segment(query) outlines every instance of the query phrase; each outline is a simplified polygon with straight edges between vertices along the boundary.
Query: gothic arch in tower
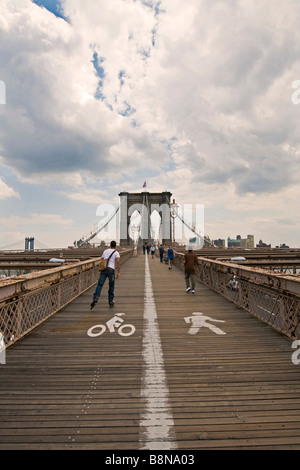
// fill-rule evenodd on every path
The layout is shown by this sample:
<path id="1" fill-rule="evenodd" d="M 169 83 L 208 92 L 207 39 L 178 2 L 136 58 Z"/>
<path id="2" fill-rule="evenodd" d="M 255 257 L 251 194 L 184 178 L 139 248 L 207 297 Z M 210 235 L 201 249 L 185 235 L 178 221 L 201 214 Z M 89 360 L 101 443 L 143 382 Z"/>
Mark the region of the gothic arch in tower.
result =
<path id="1" fill-rule="evenodd" d="M 140 193 L 135 193 L 123 192 L 119 193 L 120 201 L 120 245 L 125 246 L 131 244 L 131 240 L 129 233 L 130 218 L 135 211 L 139 212 L 141 216 L 140 238 L 142 242 L 147 241 L 151 242 L 151 215 L 153 211 L 157 211 L 161 218 L 161 231 L 162 243 L 167 245 L 171 243 L 171 227 L 170 204 L 172 193 L 166 191 L 161 193 L 152 193 L 144 191 Z"/>

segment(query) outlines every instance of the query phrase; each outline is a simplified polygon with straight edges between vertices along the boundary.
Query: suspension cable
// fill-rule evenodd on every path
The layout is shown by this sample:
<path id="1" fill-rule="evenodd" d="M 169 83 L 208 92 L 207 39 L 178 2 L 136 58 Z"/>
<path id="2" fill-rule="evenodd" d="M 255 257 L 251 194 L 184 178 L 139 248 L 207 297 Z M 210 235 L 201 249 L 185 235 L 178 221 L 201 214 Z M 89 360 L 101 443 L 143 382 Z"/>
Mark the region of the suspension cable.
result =
<path id="1" fill-rule="evenodd" d="M 204 235 L 202 236 L 201 234 L 197 233 L 195 229 L 190 226 L 184 219 L 184 218 L 177 214 L 177 216 L 186 227 L 190 230 L 199 238 L 203 238 L 203 240 L 207 242 L 210 246 L 214 246 L 211 240 L 204 236 Z M 168 201 L 170 207 L 171 205 L 170 201 L 167 195 L 167 199 Z"/>
<path id="2" fill-rule="evenodd" d="M 97 235 L 105 228 L 106 228 L 111 221 L 116 215 L 118 212 L 120 208 L 120 205 L 119 205 L 113 214 L 106 223 L 99 228 L 94 232 L 86 239 L 81 241 L 78 245 L 78 246 L 82 246 L 86 244 Z"/>

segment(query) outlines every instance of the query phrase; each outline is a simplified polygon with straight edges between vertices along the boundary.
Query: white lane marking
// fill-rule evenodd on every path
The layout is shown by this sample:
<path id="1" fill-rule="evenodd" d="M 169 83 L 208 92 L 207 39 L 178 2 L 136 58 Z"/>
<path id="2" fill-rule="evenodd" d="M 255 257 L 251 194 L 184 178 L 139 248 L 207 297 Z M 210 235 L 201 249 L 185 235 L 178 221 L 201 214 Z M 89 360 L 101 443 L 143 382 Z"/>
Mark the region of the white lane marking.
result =
<path id="1" fill-rule="evenodd" d="M 158 450 L 163 449 L 176 449 L 177 447 L 175 439 L 174 424 L 173 418 L 168 399 L 169 393 L 165 372 L 163 355 L 159 329 L 157 322 L 157 315 L 148 260 L 148 256 L 145 256 L 145 285 L 144 308 L 144 326 L 143 349 L 144 371 L 142 385 L 142 397 L 145 401 L 145 411 L 140 420 L 141 433 L 140 442 L 144 449 Z"/>

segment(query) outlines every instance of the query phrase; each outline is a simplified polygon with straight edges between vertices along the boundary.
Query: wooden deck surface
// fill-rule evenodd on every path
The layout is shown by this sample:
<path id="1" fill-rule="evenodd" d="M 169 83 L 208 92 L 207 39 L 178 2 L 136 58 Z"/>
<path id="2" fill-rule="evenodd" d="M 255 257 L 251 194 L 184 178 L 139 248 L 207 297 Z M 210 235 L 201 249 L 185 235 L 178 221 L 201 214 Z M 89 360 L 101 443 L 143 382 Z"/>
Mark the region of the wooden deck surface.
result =
<path id="1" fill-rule="evenodd" d="M 107 450 L 174 449 L 300 449 L 300 366 L 292 363 L 291 341 L 268 326 L 197 282 L 195 294 L 186 294 L 183 273 L 176 268 L 170 270 L 156 258 L 147 257 L 155 303 L 144 294 L 152 287 L 145 280 L 145 255 L 131 259 L 122 266 L 120 279 L 116 283 L 114 309 L 108 307 L 106 284 L 94 311 L 89 308 L 94 287 L 6 350 L 6 365 L 0 365 L 0 449 L 103 449 Z M 118 313 L 125 313 L 120 318 L 135 327 L 135 332 L 127 337 L 107 330 L 99 337 L 89 337 L 87 331 L 96 324 L 104 324 Z M 218 334 L 203 325 L 196 334 L 189 334 L 191 324 L 186 321 L 195 311 L 211 318 L 206 322 L 221 329 L 226 334 Z M 152 316 L 154 309 L 158 319 L 147 320 L 145 313 L 147 309 Z M 153 325 L 158 329 L 149 332 L 149 326 Z M 130 333 L 129 327 L 122 330 L 124 334 Z"/>

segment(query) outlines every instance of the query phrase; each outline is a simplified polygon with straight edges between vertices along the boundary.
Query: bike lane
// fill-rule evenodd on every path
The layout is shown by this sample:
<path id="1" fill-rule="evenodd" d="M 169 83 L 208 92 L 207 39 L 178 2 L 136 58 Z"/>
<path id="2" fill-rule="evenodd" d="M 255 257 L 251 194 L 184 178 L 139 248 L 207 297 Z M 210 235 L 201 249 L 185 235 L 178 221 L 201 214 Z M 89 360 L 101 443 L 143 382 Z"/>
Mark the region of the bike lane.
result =
<path id="1" fill-rule="evenodd" d="M 121 266 L 120 278 L 115 283 L 115 304 L 113 308 L 109 307 L 107 299 L 108 283 L 104 285 L 101 296 L 96 306 L 92 311 L 87 313 L 85 321 L 86 328 L 84 341 L 95 365 L 94 371 L 95 375 L 91 381 L 91 389 L 87 394 L 89 407 L 80 418 L 80 434 L 76 434 L 71 446 L 81 448 L 86 445 L 85 440 L 89 439 L 88 448 L 100 449 L 138 449 L 140 436 L 140 417 L 143 411 L 143 401 L 141 396 L 142 358 L 143 322 L 145 275 L 144 258 L 140 256 L 129 260 Z M 82 427 L 91 434 L 82 436 Z"/>
<path id="2" fill-rule="evenodd" d="M 106 348 L 115 348 L 114 354 L 107 357 L 107 366 L 106 375 L 110 367 L 114 382 L 120 382 L 119 387 L 122 394 L 113 407 L 126 417 L 126 430 L 124 434 L 124 442 L 116 448 L 129 448 L 132 444 L 136 449 L 147 450 L 168 450 L 177 448 L 172 415 L 168 402 L 168 389 L 164 365 L 164 360 L 162 351 L 151 276 L 149 266 L 151 262 L 150 256 L 141 254 L 126 264 L 122 279 L 116 285 L 115 307 L 107 312 L 105 305 L 105 288 L 102 297 L 102 304 L 98 308 L 103 314 L 95 316 L 95 323 L 87 330 L 87 335 L 93 343 L 101 344 L 102 367 L 101 372 L 101 385 L 102 391 L 105 382 L 103 372 L 103 356 L 106 356 Z M 122 372 L 127 376 L 118 379 L 116 373 L 116 360 L 118 356 L 122 366 Z M 127 385 L 130 391 L 130 397 L 127 397 L 128 409 L 124 410 Z M 119 430 L 115 428 L 114 440 L 118 439 L 117 434 Z M 113 388 L 111 384 L 111 398 L 113 402 Z M 123 363 L 124 356 L 127 358 L 127 364 Z M 129 351 L 132 355 L 128 364 Z M 133 416 L 132 426 L 130 429 L 130 423 Z M 107 403 L 103 406 L 106 410 Z M 109 413 L 114 412 L 109 408 Z"/>
<path id="3" fill-rule="evenodd" d="M 1 366 L 0 394 L 1 398 L 0 409 L 1 424 L 0 435 L 0 449 L 53 450 L 67 449 L 90 450 L 107 450 L 138 449 L 140 445 L 140 421 L 143 405 L 141 394 L 143 325 L 145 274 L 145 259 L 141 256 L 129 260 L 121 266 L 121 274 L 115 285 L 115 307 L 109 307 L 107 299 L 108 283 L 104 285 L 100 299 L 94 309 L 89 309 L 95 287 L 90 289 L 43 323 L 6 351 L 6 365 Z M 92 337 L 86 333 L 93 327 L 100 324 L 105 326 L 105 331 L 100 335 Z M 123 327 L 121 336 L 118 329 Z M 100 329 L 91 331 L 98 334 Z M 134 329 L 125 325 L 133 325 Z"/>

